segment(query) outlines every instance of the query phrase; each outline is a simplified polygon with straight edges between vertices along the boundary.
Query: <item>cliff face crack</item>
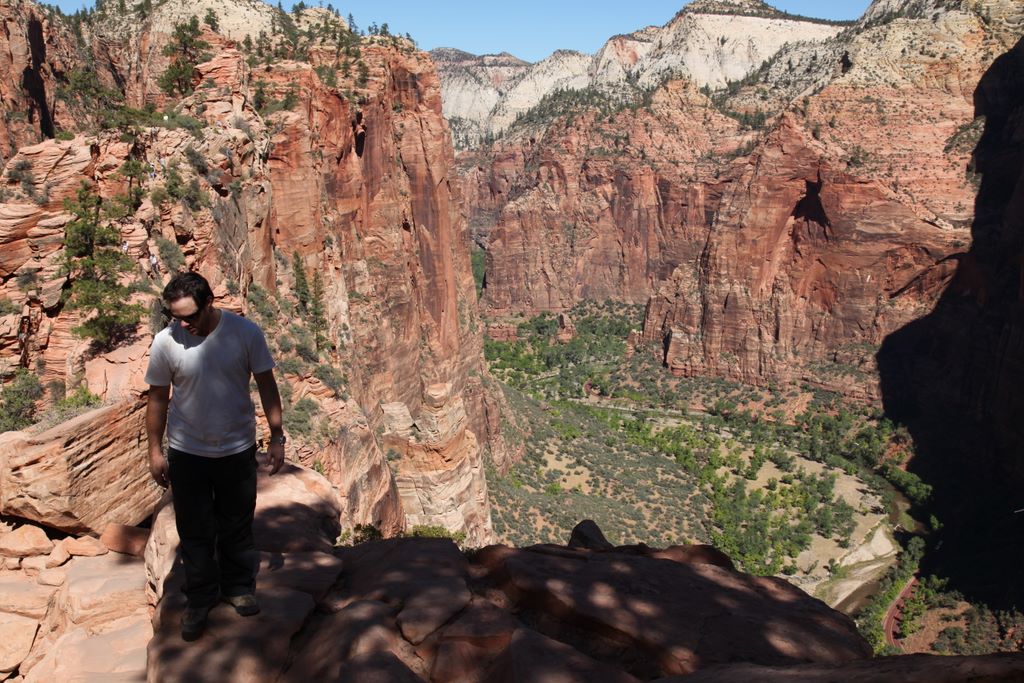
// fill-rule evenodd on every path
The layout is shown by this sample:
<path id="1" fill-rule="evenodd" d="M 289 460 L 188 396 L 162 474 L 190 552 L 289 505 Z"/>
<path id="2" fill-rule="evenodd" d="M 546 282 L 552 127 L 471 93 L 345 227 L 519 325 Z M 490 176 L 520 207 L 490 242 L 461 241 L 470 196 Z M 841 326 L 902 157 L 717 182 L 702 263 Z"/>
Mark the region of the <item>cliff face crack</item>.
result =
<path id="1" fill-rule="evenodd" d="M 29 21 L 28 28 L 28 35 L 31 53 L 32 64 L 24 69 L 22 79 L 22 86 L 34 104 L 30 105 L 28 114 L 30 122 L 34 121 L 35 116 L 38 112 L 40 131 L 44 137 L 53 138 L 55 132 L 51 113 L 47 104 L 45 86 L 40 70 L 45 61 L 46 53 L 42 25 L 38 19 L 34 18 Z"/>

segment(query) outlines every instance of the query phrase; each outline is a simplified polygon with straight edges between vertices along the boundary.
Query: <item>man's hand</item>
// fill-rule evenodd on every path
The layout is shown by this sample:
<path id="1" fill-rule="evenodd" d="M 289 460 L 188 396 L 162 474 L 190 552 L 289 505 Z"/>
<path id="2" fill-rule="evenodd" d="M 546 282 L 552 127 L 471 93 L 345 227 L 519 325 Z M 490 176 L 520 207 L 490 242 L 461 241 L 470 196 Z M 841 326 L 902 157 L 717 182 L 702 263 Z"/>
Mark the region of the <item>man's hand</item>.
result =
<path id="1" fill-rule="evenodd" d="M 276 474 L 281 468 L 283 464 L 285 456 L 285 448 L 283 444 L 277 443 L 271 443 L 268 448 L 268 456 L 269 474 L 272 475 Z"/>
<path id="2" fill-rule="evenodd" d="M 169 469 L 167 461 L 160 450 L 154 452 L 150 452 L 149 463 L 149 470 L 154 481 L 160 486 L 165 488 L 169 486 Z"/>

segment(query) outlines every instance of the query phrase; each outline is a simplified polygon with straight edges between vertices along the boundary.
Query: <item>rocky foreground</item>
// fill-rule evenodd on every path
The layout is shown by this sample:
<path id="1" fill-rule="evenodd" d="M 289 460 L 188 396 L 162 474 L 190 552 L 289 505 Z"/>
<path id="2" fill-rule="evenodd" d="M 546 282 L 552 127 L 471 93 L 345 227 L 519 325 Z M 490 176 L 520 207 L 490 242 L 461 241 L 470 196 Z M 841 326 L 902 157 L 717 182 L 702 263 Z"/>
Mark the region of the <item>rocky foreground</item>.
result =
<path id="1" fill-rule="evenodd" d="M 578 524 L 566 546 L 540 545 L 519 549 L 495 544 L 469 553 L 443 538 L 395 538 L 336 548 L 341 501 L 325 478 L 305 468 L 289 467 L 276 477 L 261 476 L 256 528 L 261 560 L 258 589 L 263 609 L 260 615 L 243 619 L 225 605 L 213 610 L 208 631 L 197 643 L 183 643 L 177 631 L 183 600 L 172 509 L 164 499 L 150 531 L 112 525 L 102 539 L 68 537 L 54 543 L 40 526 L 24 525 L 1 534 L 0 671 L 12 681 L 468 681 L 733 681 L 737 680 L 1010 681 L 1024 677 L 1024 656 L 870 658 L 870 650 L 848 618 L 782 580 L 738 573 L 727 556 L 707 546 L 612 546 L 591 521 Z"/>

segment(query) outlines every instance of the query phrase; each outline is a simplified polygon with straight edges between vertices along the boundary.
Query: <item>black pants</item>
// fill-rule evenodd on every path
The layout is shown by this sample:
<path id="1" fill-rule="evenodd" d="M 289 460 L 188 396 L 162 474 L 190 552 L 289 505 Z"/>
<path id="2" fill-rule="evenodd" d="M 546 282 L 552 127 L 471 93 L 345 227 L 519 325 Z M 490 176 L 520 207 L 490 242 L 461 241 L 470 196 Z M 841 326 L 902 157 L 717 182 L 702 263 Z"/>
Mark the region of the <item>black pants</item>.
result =
<path id="1" fill-rule="evenodd" d="M 258 558 L 255 548 L 252 529 L 256 498 L 257 465 L 254 446 L 242 452 L 218 458 L 203 457 L 182 452 L 172 448 L 168 450 L 169 475 L 185 573 L 184 591 L 190 607 L 203 607 L 215 605 L 222 596 L 235 596 L 254 592 Z"/>

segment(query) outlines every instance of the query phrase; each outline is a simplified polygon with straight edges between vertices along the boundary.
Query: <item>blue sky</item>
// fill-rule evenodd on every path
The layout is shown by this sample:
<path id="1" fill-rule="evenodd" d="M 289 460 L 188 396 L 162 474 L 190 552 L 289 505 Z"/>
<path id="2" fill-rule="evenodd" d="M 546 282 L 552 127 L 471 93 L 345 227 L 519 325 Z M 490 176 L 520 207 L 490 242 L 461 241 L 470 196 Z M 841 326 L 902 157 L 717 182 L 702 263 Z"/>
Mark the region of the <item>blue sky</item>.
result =
<path id="1" fill-rule="evenodd" d="M 322 0 L 325 6 L 330 1 L 344 16 L 351 12 L 360 27 L 387 22 L 392 33 L 410 33 L 422 50 L 440 47 L 455 47 L 476 54 L 508 52 L 528 61 L 538 61 L 560 47 L 593 54 L 612 35 L 630 32 L 649 25 L 664 25 L 685 4 L 685 0 L 519 0 L 491 3 L 473 0 Z M 871 0 L 769 0 L 769 4 L 791 13 L 830 19 L 857 19 L 864 11 Z M 63 10 L 72 12 L 86 4 L 81 0 L 56 0 Z M 304 0 L 309 5 L 319 4 L 319 0 Z M 289 0 L 282 5 L 288 9 L 293 3 Z"/>

